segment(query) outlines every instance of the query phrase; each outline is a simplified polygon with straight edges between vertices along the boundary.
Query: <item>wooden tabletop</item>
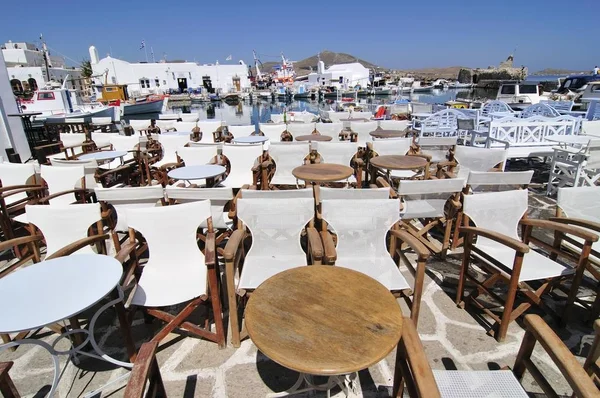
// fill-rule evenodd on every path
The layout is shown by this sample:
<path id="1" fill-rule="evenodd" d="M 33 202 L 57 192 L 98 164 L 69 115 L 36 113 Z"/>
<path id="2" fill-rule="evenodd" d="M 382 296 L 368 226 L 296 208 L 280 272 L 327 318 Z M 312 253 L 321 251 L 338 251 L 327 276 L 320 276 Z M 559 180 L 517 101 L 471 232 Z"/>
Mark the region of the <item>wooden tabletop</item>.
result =
<path id="1" fill-rule="evenodd" d="M 297 141 L 331 141 L 332 137 L 331 136 L 316 134 L 310 134 L 308 135 L 304 135 L 296 136 L 295 139 Z"/>
<path id="2" fill-rule="evenodd" d="M 394 296 L 379 282 L 359 272 L 338 266 L 302 266 L 277 274 L 260 285 L 250 297 L 245 312 L 246 324 L 249 335 L 260 351 L 275 362 L 295 371 L 315 375 L 342 375 L 365 369 L 385 358 L 396 346 L 402 334 L 402 311 Z"/>
<path id="3" fill-rule="evenodd" d="M 371 137 L 380 138 L 396 138 L 403 137 L 407 136 L 405 131 L 393 130 L 389 130 L 379 129 L 369 133 Z"/>
<path id="4" fill-rule="evenodd" d="M 419 156 L 399 155 L 386 155 L 382 156 L 377 156 L 370 159 L 370 164 L 376 167 L 385 169 L 394 170 L 412 170 L 422 168 L 427 165 L 427 160 L 424 158 Z"/>
<path id="5" fill-rule="evenodd" d="M 332 163 L 321 163 L 319 164 L 310 164 L 297 167 L 292 170 L 292 174 L 298 179 L 310 182 L 333 182 L 346 179 L 352 175 L 354 171 L 351 167 Z"/>

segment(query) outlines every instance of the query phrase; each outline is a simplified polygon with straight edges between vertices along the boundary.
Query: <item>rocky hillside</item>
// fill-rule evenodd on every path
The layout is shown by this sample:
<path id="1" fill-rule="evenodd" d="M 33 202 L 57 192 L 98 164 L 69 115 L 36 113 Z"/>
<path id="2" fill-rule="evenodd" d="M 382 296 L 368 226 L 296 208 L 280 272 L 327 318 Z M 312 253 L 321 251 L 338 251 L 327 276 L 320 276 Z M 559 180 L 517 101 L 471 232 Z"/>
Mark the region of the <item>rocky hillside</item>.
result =
<path id="1" fill-rule="evenodd" d="M 358 58 L 352 55 L 344 53 L 338 53 L 325 50 L 320 53 L 321 60 L 324 62 L 326 67 L 328 67 L 334 64 L 340 64 L 358 62 L 367 68 L 377 68 L 377 66 L 367 61 Z M 316 71 L 318 59 L 317 54 L 299 61 L 294 61 L 294 68 L 296 71 L 297 75 L 304 75 L 310 72 L 311 70 Z M 264 71 L 270 71 L 272 67 L 279 64 L 279 62 L 266 62 L 261 69 Z"/>
<path id="2" fill-rule="evenodd" d="M 580 74 L 589 74 L 592 72 L 590 71 L 579 71 L 564 69 L 547 68 L 533 73 L 533 75 L 561 75 Z"/>

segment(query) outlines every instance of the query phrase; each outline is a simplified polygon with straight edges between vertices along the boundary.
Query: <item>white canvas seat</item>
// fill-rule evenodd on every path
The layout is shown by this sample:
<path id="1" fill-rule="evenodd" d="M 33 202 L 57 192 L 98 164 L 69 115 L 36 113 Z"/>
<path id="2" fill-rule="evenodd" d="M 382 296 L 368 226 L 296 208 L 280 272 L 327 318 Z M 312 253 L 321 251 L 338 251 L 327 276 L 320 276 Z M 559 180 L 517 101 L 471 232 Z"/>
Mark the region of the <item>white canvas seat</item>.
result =
<path id="1" fill-rule="evenodd" d="M 242 189 L 241 192 L 241 197 L 247 199 L 259 199 L 263 198 L 268 199 L 283 199 L 302 198 L 306 198 L 313 199 L 313 188 L 301 188 L 303 189 L 279 190 L 264 190 Z"/>
<path id="2" fill-rule="evenodd" d="M 99 222 L 101 219 L 100 203 L 87 203 L 89 204 L 68 205 L 56 204 L 48 206 L 44 205 L 25 205 L 28 222 L 35 225 L 43 234 L 46 242 L 46 256 L 49 257 L 60 249 L 79 240 L 88 237 L 88 230 L 92 224 Z M 77 251 L 76 254 L 94 253 L 91 247 L 87 245 Z"/>
<path id="3" fill-rule="evenodd" d="M 163 133 L 169 131 L 175 130 L 176 129 L 175 124 L 178 122 L 171 120 L 156 120 L 156 123 L 155 121 L 156 126 L 160 128 L 162 134 Z"/>
<path id="4" fill-rule="evenodd" d="M 470 171 L 488 172 L 500 165 L 501 165 L 499 171 L 505 170 L 504 168 L 507 156 L 507 152 L 505 149 L 495 148 L 486 148 L 472 147 L 460 145 L 455 148 L 454 154 L 454 158 L 457 164 L 457 169 L 454 173 L 454 177 L 465 179 L 465 184 Z"/>
<path id="5" fill-rule="evenodd" d="M 111 146 L 111 139 L 113 135 L 118 135 L 118 133 L 93 132 L 91 132 L 91 138 L 94 142 L 97 148 L 105 150 L 106 148 Z"/>
<path id="6" fill-rule="evenodd" d="M 177 149 L 186 145 L 190 140 L 189 136 L 185 135 L 164 135 L 160 134 L 158 140 L 161 145 L 163 150 L 162 159 L 152 165 L 155 167 L 160 167 L 166 164 L 177 163 Z"/>
<path id="7" fill-rule="evenodd" d="M 81 188 L 81 182 L 85 175 L 85 169 L 84 165 L 80 165 L 68 167 L 61 167 L 42 165 L 40 174 L 42 178 L 48 186 L 48 192 L 50 196 L 61 192 L 73 190 L 79 185 Z M 72 193 L 59 196 L 49 200 L 50 205 L 65 205 L 73 203 L 76 199 L 75 194 Z"/>
<path id="8" fill-rule="evenodd" d="M 430 163 L 438 163 L 448 160 L 449 151 L 455 148 L 457 143 L 458 137 L 419 137 L 416 142 L 418 144 L 421 154 L 431 156 Z"/>
<path id="9" fill-rule="evenodd" d="M 238 137 L 249 136 L 255 133 L 255 126 L 253 125 L 242 125 L 240 126 L 228 126 L 229 131 L 234 137 Z"/>
<path id="10" fill-rule="evenodd" d="M 132 127 L 135 132 L 141 133 L 143 131 L 141 130 L 145 130 L 151 125 L 151 121 L 150 119 L 146 119 L 140 120 L 130 119 L 129 122 L 129 126 Z"/>
<path id="11" fill-rule="evenodd" d="M 128 151 L 129 153 L 123 157 L 124 162 L 129 161 L 134 158 L 133 152 L 132 152 L 135 148 L 139 143 L 139 136 L 134 135 L 130 136 L 126 136 L 117 134 L 113 134 L 110 141 L 115 151 Z"/>
<path id="12" fill-rule="evenodd" d="M 319 134 L 323 135 L 330 136 L 334 142 L 339 140 L 339 135 L 343 129 L 343 123 L 339 122 L 335 123 L 324 123 L 320 122 L 315 124 L 315 128 Z"/>
<path id="13" fill-rule="evenodd" d="M 472 193 L 479 193 L 487 191 L 502 191 L 525 187 L 530 184 L 534 171 L 530 169 L 529 171 L 513 172 L 486 172 L 470 171 L 467 178 L 467 185 L 469 186 Z"/>
<path id="14" fill-rule="evenodd" d="M 388 199 L 341 199 L 321 200 L 321 210 L 323 218 L 337 235 L 336 260 L 335 265 L 355 270 L 376 279 L 390 290 L 395 291 L 409 289 L 409 285 L 390 255 L 386 247 L 386 234 L 395 223 L 400 219 L 398 211 L 400 201 Z"/>
<path id="15" fill-rule="evenodd" d="M 313 133 L 315 129 L 315 123 L 310 122 L 312 123 L 291 123 L 287 124 L 286 129 L 293 137 L 304 135 L 309 135 Z"/>
<path id="16" fill-rule="evenodd" d="M 159 119 L 162 120 L 177 120 L 179 119 L 181 114 L 179 113 L 160 113 L 159 115 Z"/>
<path id="17" fill-rule="evenodd" d="M 217 153 L 221 153 L 223 147 L 223 143 L 221 142 L 216 143 L 214 142 L 210 143 L 202 142 L 197 142 L 191 141 L 188 143 L 189 147 L 212 147 L 216 149 Z"/>
<path id="18" fill-rule="evenodd" d="M 194 202 L 202 200 L 210 200 L 212 221 L 214 229 L 231 229 L 232 223 L 224 210 L 225 205 L 234 198 L 232 189 L 225 187 L 201 188 L 193 188 L 169 186 L 165 188 L 165 193 L 169 201 L 175 201 L 179 203 L 185 203 Z M 207 228 L 205 219 L 200 225 L 201 228 Z"/>
<path id="19" fill-rule="evenodd" d="M 179 117 L 181 120 L 181 122 L 191 122 L 196 123 L 199 119 L 199 114 L 195 113 L 183 113 L 179 115 Z"/>
<path id="20" fill-rule="evenodd" d="M 280 142 L 282 133 L 286 130 L 286 124 L 263 124 L 259 124 L 259 129 L 265 137 L 269 138 L 270 143 Z"/>
<path id="21" fill-rule="evenodd" d="M 105 117 L 92 117 L 91 120 L 92 124 L 97 125 L 108 125 L 112 123 L 112 118 L 109 116 Z"/>
<path id="22" fill-rule="evenodd" d="M 358 145 L 362 147 L 366 146 L 367 142 L 371 142 L 372 138 L 369 133 L 376 130 L 378 127 L 378 121 L 371 121 L 369 122 L 350 122 L 350 128 L 353 132 L 357 134 L 357 141 Z"/>
<path id="23" fill-rule="evenodd" d="M 557 204 L 559 216 L 574 219 L 582 220 L 588 223 L 590 228 L 595 223 L 600 226 L 600 187 L 594 187 L 558 188 Z M 600 241 L 592 243 L 592 251 L 589 259 L 600 265 Z M 574 246 L 574 242 L 567 241 L 563 241 L 563 245 L 577 251 L 581 251 L 581 246 Z M 570 238 L 583 245 L 583 239 L 574 236 Z M 600 232 L 586 227 L 585 225 L 578 225 L 596 233 Z"/>
<path id="24" fill-rule="evenodd" d="M 352 199 L 356 200 L 363 199 L 388 199 L 390 194 L 389 188 L 352 189 L 334 188 L 322 186 L 318 186 L 314 188 L 318 190 L 319 202 L 323 200 L 344 199 Z"/>
<path id="25" fill-rule="evenodd" d="M 224 186 L 232 188 L 240 188 L 246 184 L 250 185 L 253 184 L 253 169 L 263 152 L 262 144 L 254 145 L 236 145 L 224 144 L 222 153 L 229 161 L 230 165 L 230 169 L 229 173 L 221 184 Z"/>
<path id="26" fill-rule="evenodd" d="M 85 189 L 93 189 L 98 186 L 102 186 L 95 180 L 95 174 L 98 168 L 98 163 L 95 159 L 87 160 L 67 160 L 51 158 L 51 165 L 55 167 L 61 167 L 82 166 L 84 167 L 85 177 Z M 81 184 L 76 184 L 76 188 L 82 188 Z"/>
<path id="27" fill-rule="evenodd" d="M 32 178 L 35 176 L 35 168 L 33 163 L 22 164 L 18 163 L 9 163 L 5 162 L 0 164 L 0 183 L 2 188 L 7 188 L 13 186 L 17 186 L 35 183 Z M 4 200 L 7 205 L 9 205 L 27 198 L 26 192 L 18 193 L 8 196 Z"/>
<path id="28" fill-rule="evenodd" d="M 405 120 L 381 120 L 378 123 L 380 129 L 387 130 L 404 131 L 409 125 L 409 121 Z"/>
<path id="29" fill-rule="evenodd" d="M 217 131 L 222 125 L 222 121 L 218 121 L 198 120 L 197 125 L 203 134 L 202 142 L 214 142 L 213 133 Z"/>
<path id="30" fill-rule="evenodd" d="M 269 182 L 270 185 L 297 185 L 297 178 L 292 174 L 292 170 L 297 167 L 302 166 L 305 162 L 305 158 L 310 154 L 310 144 L 306 142 L 297 143 L 295 142 L 281 142 L 279 143 L 272 143 L 269 148 L 269 154 L 270 158 L 275 164 L 274 173 Z"/>
<path id="31" fill-rule="evenodd" d="M 207 145 L 209 146 L 201 146 L 179 147 L 177 150 L 177 155 L 185 164 L 185 166 L 205 165 L 210 163 L 214 163 L 218 155 L 218 146 Z"/>
<path id="32" fill-rule="evenodd" d="M 197 125 L 195 121 L 170 121 L 177 132 L 189 133 L 191 134 L 193 130 L 193 129 L 197 127 Z"/>
<path id="33" fill-rule="evenodd" d="M 321 158 L 321 163 L 331 163 L 344 165 L 349 167 L 355 156 L 358 150 L 358 143 L 352 142 L 318 142 L 317 151 Z M 356 176 L 352 175 L 346 180 L 350 183 L 357 183 Z"/>

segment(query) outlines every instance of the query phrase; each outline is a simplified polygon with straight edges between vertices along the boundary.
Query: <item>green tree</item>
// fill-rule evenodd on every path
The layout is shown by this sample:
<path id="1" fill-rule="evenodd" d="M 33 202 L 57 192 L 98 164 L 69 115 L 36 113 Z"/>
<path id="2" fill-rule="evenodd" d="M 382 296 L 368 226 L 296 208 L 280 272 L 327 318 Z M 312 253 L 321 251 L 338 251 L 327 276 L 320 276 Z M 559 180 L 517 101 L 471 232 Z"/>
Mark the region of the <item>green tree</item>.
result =
<path id="1" fill-rule="evenodd" d="M 93 73 L 90 60 L 84 59 L 83 61 L 82 59 L 81 65 L 82 77 L 86 78 L 90 78 L 91 77 Z"/>

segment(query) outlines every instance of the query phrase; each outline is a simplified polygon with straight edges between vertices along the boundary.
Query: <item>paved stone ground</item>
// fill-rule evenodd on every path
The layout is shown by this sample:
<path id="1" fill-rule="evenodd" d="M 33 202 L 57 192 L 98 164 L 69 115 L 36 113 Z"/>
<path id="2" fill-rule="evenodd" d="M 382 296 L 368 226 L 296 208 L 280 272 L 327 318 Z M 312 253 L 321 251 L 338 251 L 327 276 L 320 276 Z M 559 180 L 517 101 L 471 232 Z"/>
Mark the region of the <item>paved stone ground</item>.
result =
<path id="1" fill-rule="evenodd" d="M 500 344 L 486 334 L 486 329 L 478 322 L 476 313 L 458 308 L 454 303 L 455 287 L 461 256 L 461 251 L 450 255 L 446 261 L 434 259 L 429 262 L 418 329 L 431 365 L 435 369 L 488 370 L 512 365 L 524 333 L 518 322 L 511 323 L 506 341 Z M 285 390 L 295 382 L 297 374 L 278 365 L 261 354 L 249 340 L 244 341 L 240 349 L 227 348 L 220 351 L 213 343 L 173 334 L 161 346 L 158 358 L 168 394 L 173 397 L 264 397 L 268 392 Z M 23 397 L 42 397 L 47 393 L 52 374 L 50 357 L 39 347 L 21 346 L 14 352 L 3 351 L 0 355 L 0 361 L 15 360 L 11 375 Z M 61 397 L 77 397 L 127 372 L 98 360 L 83 358 L 77 364 L 62 357 L 61 363 L 66 366 L 57 395 Z M 359 374 L 362 396 L 367 397 L 388 397 L 391 393 L 395 351 L 381 362 Z M 586 313 L 578 307 L 571 317 L 572 321 L 566 329 L 554 329 L 582 362 L 591 342 L 592 326 L 584 321 Z M 126 361 L 124 349 L 117 330 L 114 313 L 109 309 L 100 319 L 96 334 L 100 344 L 111 355 Z M 530 189 L 530 213 L 533 217 L 546 218 L 554 213 L 554 201 L 545 197 L 540 187 L 534 184 Z M 533 359 L 547 372 L 548 378 L 561 394 L 569 395 L 571 391 L 547 356 L 537 347 Z M 159 325 L 147 325 L 139 315 L 135 320 L 133 328 L 134 337 L 138 345 L 150 338 Z M 528 374 L 523 382 L 528 393 L 535 394 L 542 392 Z M 45 329 L 34 332 L 33 337 L 50 341 L 56 336 Z M 123 396 L 123 387 L 105 390 L 103 396 Z M 322 393 L 305 393 L 297 397 L 326 396 Z M 545 317 L 551 326 L 556 326 L 550 317 Z M 513 164 L 511 168 L 516 169 L 527 165 Z M 61 342 L 58 347 L 67 347 L 66 342 Z M 338 389 L 335 396 L 343 396 Z M 405 314 L 409 313 L 402 301 Z"/>

